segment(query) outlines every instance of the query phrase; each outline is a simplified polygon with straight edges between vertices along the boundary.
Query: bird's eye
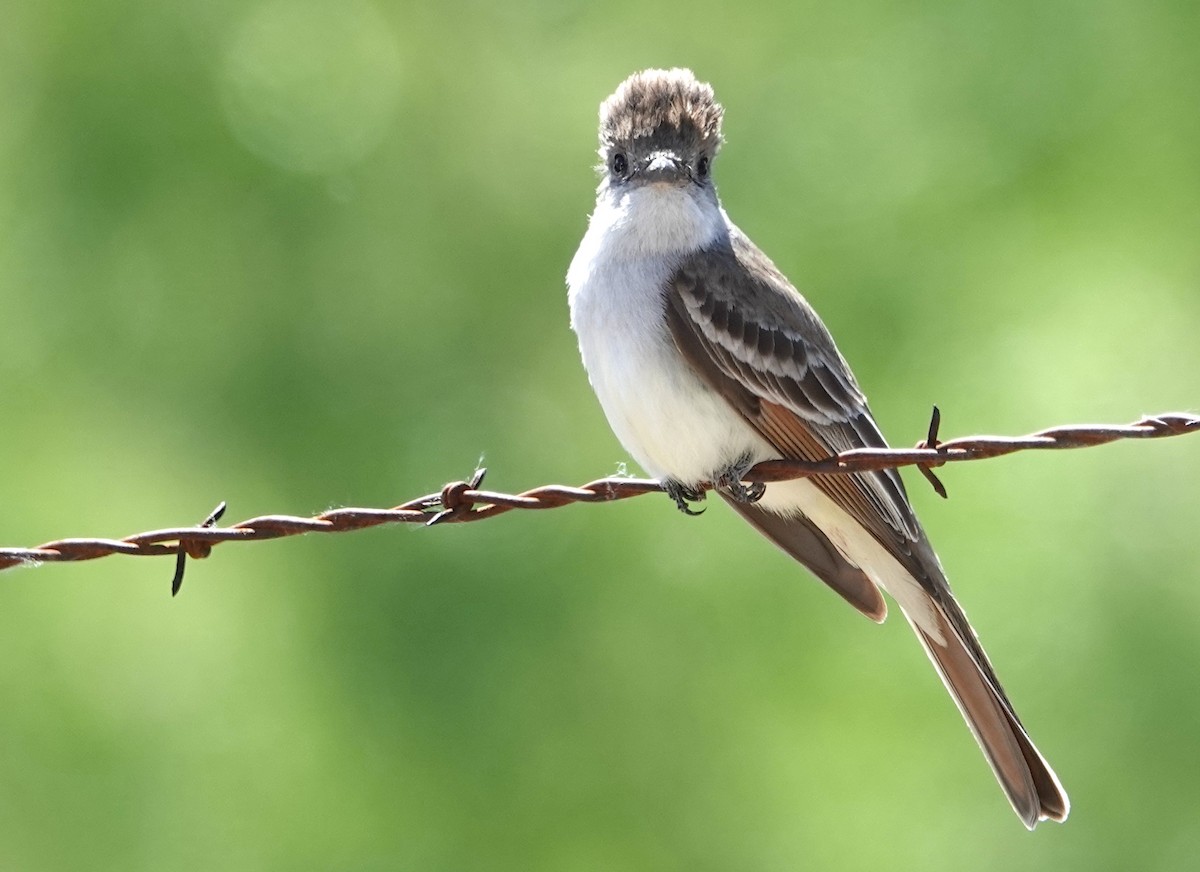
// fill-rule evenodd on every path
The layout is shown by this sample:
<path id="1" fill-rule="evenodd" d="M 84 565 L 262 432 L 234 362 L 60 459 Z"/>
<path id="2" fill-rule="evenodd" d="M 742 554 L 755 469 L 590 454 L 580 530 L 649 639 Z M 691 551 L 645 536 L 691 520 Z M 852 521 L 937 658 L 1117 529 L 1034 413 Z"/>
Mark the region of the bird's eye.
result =
<path id="1" fill-rule="evenodd" d="M 699 178 L 704 178 L 708 176 L 710 162 L 708 156 L 701 156 L 698 161 L 696 167 L 696 173 Z"/>
<path id="2" fill-rule="evenodd" d="M 620 152 L 615 152 L 610 159 L 610 166 L 611 170 L 615 175 L 624 176 L 628 168 L 628 162 L 624 153 Z"/>

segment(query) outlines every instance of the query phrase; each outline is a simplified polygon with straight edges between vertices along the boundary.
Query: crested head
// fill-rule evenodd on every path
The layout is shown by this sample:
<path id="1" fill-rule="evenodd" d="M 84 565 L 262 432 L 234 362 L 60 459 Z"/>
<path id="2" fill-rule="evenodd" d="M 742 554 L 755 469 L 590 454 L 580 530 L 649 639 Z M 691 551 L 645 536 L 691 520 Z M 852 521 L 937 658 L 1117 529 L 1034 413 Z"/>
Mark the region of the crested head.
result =
<path id="1" fill-rule="evenodd" d="M 721 143 L 722 107 L 715 101 L 711 87 L 696 80 L 689 69 L 645 70 L 626 79 L 600 107 L 600 149 L 602 178 L 597 191 L 597 205 L 589 225 L 589 236 L 625 253 L 674 253 L 698 250 L 725 232 L 725 220 L 711 175 L 712 164 Z"/>
<path id="2" fill-rule="evenodd" d="M 658 148 L 675 148 L 694 153 L 705 152 L 711 158 L 720 147 L 723 109 L 715 100 L 711 86 L 697 80 L 691 70 L 675 68 L 670 70 L 652 69 L 636 73 L 627 78 L 600 106 L 600 150 L 603 157 L 615 148 L 637 148 L 649 151 Z"/>

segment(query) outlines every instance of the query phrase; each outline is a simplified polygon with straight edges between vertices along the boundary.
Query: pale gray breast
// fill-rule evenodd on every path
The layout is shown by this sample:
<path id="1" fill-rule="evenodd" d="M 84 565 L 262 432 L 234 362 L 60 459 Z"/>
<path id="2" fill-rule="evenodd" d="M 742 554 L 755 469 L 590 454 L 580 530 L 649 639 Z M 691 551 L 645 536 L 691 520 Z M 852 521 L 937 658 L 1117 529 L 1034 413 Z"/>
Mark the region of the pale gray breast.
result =
<path id="1" fill-rule="evenodd" d="M 590 380 L 613 431 L 627 451 L 651 475 L 693 483 L 707 479 L 745 453 L 766 457 L 770 448 L 719 395 L 712 391 L 680 354 L 665 323 L 665 289 L 679 262 L 678 257 L 612 256 L 612 252 L 602 252 L 585 266 L 572 267 L 571 307 L 572 321 Z"/>

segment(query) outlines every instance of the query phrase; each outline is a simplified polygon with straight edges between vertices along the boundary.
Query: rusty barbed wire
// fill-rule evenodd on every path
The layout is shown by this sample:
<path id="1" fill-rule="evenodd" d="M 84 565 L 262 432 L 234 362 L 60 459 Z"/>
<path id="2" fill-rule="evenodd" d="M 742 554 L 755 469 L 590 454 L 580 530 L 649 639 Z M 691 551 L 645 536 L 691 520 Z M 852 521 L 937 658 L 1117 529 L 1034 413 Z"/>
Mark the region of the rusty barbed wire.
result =
<path id="1" fill-rule="evenodd" d="M 602 478 L 578 487 L 546 485 L 514 495 L 480 489 L 486 470 L 478 468 L 470 480 L 448 483 L 440 492 L 421 496 L 389 509 L 340 507 L 312 517 L 269 515 L 252 518 L 227 527 L 215 527 L 225 508 L 222 502 L 201 525 L 148 531 L 120 538 L 65 538 L 30 548 L 0 548 L 0 570 L 49 562 L 74 562 L 121 554 L 137 556 L 176 556 L 177 565 L 171 593 L 179 591 L 186 557 L 203 558 L 220 542 L 265 540 L 310 533 L 348 532 L 385 524 L 420 523 L 427 526 L 478 521 L 517 509 L 532 510 L 556 508 L 574 503 L 610 502 L 664 490 L 658 481 L 619 477 Z M 1125 439 L 1162 438 L 1200 431 L 1200 416 L 1178 412 L 1147 416 L 1129 425 L 1079 425 L 1054 427 L 1019 437 L 976 436 L 939 441 L 940 414 L 935 406 L 927 438 L 912 449 L 853 449 L 819 461 L 776 460 L 762 462 L 747 472 L 745 481 L 767 483 L 822 474 L 844 474 L 910 466 L 919 467 L 942 497 L 946 493 L 930 469 L 949 463 L 998 457 L 1021 451 L 1091 447 Z M 705 482 L 700 491 L 710 490 L 713 484 Z"/>

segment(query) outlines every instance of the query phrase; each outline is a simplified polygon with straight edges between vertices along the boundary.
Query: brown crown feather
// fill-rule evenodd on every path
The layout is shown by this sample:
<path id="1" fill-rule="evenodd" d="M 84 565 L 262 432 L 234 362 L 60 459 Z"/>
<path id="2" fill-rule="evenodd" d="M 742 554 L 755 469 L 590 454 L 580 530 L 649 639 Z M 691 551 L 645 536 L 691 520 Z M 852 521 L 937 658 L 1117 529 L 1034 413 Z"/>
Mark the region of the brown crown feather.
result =
<path id="1" fill-rule="evenodd" d="M 619 144 L 625 148 L 639 140 L 650 140 L 639 144 L 653 147 L 683 144 L 688 150 L 705 149 L 714 155 L 722 142 L 721 129 L 723 107 L 716 102 L 710 85 L 698 81 L 690 70 L 677 68 L 669 70 L 651 69 L 630 75 L 600 106 L 600 141 L 602 153 Z"/>

